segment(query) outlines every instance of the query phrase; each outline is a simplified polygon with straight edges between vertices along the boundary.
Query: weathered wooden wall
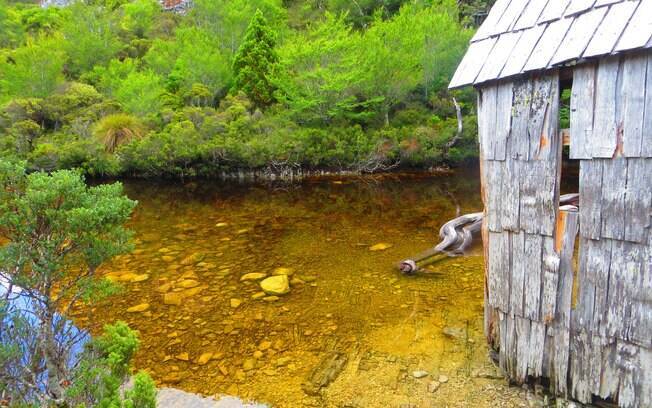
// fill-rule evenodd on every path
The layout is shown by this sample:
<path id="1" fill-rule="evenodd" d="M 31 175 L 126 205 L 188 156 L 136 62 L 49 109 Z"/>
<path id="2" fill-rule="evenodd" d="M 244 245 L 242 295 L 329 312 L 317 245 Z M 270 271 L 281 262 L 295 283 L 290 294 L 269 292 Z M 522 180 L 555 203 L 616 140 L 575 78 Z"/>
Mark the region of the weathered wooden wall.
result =
<path id="1" fill-rule="evenodd" d="M 555 71 L 510 81 L 495 82 L 479 90 L 479 122 L 484 201 L 486 214 L 483 235 L 487 254 L 485 328 L 489 341 L 499 352 L 501 368 L 516 382 L 524 382 L 530 377 L 546 377 L 557 394 L 587 403 L 597 398 L 617 401 L 622 407 L 652 407 L 652 234 L 650 228 L 652 201 L 652 53 L 606 58 L 595 64 L 580 65 L 574 69 L 571 108 L 570 158 L 580 159 L 580 208 L 558 208 L 562 144 L 558 127 L 559 105 L 559 79 Z M 579 262 L 573 259 L 579 243 Z"/>

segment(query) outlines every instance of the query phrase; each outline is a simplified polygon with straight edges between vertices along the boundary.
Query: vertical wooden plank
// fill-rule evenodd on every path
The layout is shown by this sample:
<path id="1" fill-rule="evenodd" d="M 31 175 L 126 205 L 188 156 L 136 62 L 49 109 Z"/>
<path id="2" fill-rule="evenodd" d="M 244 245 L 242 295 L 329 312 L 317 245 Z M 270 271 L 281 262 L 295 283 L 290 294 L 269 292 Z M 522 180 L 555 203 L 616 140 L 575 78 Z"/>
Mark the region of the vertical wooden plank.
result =
<path id="1" fill-rule="evenodd" d="M 595 289 L 593 316 L 593 321 L 590 325 L 594 330 L 598 327 L 600 335 L 604 337 L 604 323 L 606 319 L 608 307 L 608 302 L 609 280 L 612 262 L 611 258 L 613 241 L 609 239 L 603 239 L 601 240 L 586 240 L 588 253 L 587 260 L 587 276 L 592 282 Z"/>
<path id="2" fill-rule="evenodd" d="M 595 92 L 595 66 L 592 64 L 585 64 L 575 68 L 573 74 L 573 82 L 571 98 L 570 117 L 571 132 L 569 158 L 573 159 L 587 159 L 592 158 L 592 152 L 591 143 L 593 128 L 594 98 Z"/>
<path id="3" fill-rule="evenodd" d="M 643 113 L 645 111 L 647 56 L 643 55 L 632 55 L 624 57 L 623 68 L 623 82 L 621 99 L 624 103 L 623 122 L 623 144 L 622 149 L 624 157 L 641 157 L 641 152 L 643 133 Z"/>
<path id="4" fill-rule="evenodd" d="M 593 330 L 593 318 L 595 295 L 596 286 L 595 285 L 595 270 L 589 268 L 590 262 L 596 257 L 601 257 L 604 255 L 590 250 L 595 247 L 591 245 L 591 240 L 584 238 L 580 238 L 579 258 L 578 285 L 579 290 L 577 303 L 573 313 L 573 327 L 578 330 L 582 329 Z"/>
<path id="5" fill-rule="evenodd" d="M 573 398 L 585 404 L 592 403 L 590 383 L 590 373 L 589 366 L 591 358 L 591 343 L 589 339 L 589 333 L 585 330 L 573 332 L 570 339 L 570 376 L 571 388 L 570 392 Z"/>
<path id="6" fill-rule="evenodd" d="M 631 341 L 637 344 L 652 350 L 652 237 L 649 237 L 650 241 L 644 249 L 641 262 L 641 273 L 637 276 L 632 295 L 632 307 L 628 333 Z M 649 378 L 652 380 L 652 373 Z"/>
<path id="7" fill-rule="evenodd" d="M 528 131 L 530 107 L 531 107 L 532 89 L 533 81 L 529 79 L 522 80 L 515 82 L 512 113 L 512 120 L 511 139 L 510 146 L 512 159 L 521 160 L 529 160 L 529 135 Z"/>
<path id="8" fill-rule="evenodd" d="M 479 135 L 481 152 L 485 160 L 489 160 L 494 158 L 494 154 L 491 141 L 494 136 L 496 116 L 497 88 L 495 85 L 490 85 L 485 87 L 481 91 L 480 98 L 481 102 Z"/>
<path id="9" fill-rule="evenodd" d="M 523 233 L 525 238 L 524 243 L 524 259 L 528 266 L 525 271 L 525 299 L 524 316 L 534 321 L 541 321 L 540 310 L 540 303 L 542 287 L 542 246 L 543 238 L 537 234 L 533 234 Z"/>
<path id="10" fill-rule="evenodd" d="M 602 194 L 603 160 L 581 160 L 580 165 L 579 198 L 580 202 L 580 227 L 582 236 L 587 238 L 598 239 L 601 237 L 602 213 Z"/>
<path id="11" fill-rule="evenodd" d="M 499 208 L 501 212 L 501 219 L 500 223 L 502 229 L 516 232 L 520 230 L 519 220 L 520 202 L 520 184 L 521 178 L 520 169 L 522 166 L 522 162 L 509 158 L 504 162 L 504 170 L 502 184 L 502 195 L 498 198 L 499 204 Z"/>
<path id="12" fill-rule="evenodd" d="M 636 408 L 640 407 L 639 401 L 641 389 L 641 385 L 640 381 L 642 376 L 639 358 L 639 347 L 623 341 L 617 341 L 617 356 L 616 363 L 620 370 L 620 381 L 618 393 L 618 403 L 620 407 L 629 408 Z"/>
<path id="13" fill-rule="evenodd" d="M 490 305 L 499 309 L 504 312 L 508 312 L 509 308 L 509 296 L 510 284 L 509 280 L 510 270 L 510 253 L 509 232 L 502 232 L 498 233 L 489 231 L 489 263 L 488 268 L 489 274 L 488 278 L 489 300 Z"/>
<path id="14" fill-rule="evenodd" d="M 545 75 L 535 79 L 533 85 L 531 107 L 529 118 L 529 124 L 528 128 L 530 152 L 528 156 L 530 159 L 547 158 L 543 153 L 539 158 L 540 151 L 544 148 L 546 143 L 545 136 L 546 128 L 550 119 L 550 101 L 553 90 L 553 79 L 549 76 Z"/>
<path id="15" fill-rule="evenodd" d="M 511 379 L 516 377 L 517 347 L 517 341 L 516 326 L 514 317 L 507 315 L 505 316 L 506 324 L 506 331 L 505 342 L 501 344 L 500 352 L 505 354 L 504 363 L 504 367 L 500 366 Z"/>
<path id="16" fill-rule="evenodd" d="M 543 371 L 544 348 L 546 336 L 546 329 L 543 323 L 536 321 L 532 321 L 530 331 L 530 345 L 528 365 L 528 375 L 535 377 L 543 376 Z"/>
<path id="17" fill-rule="evenodd" d="M 510 314 L 518 316 L 523 316 L 524 283 L 525 279 L 525 272 L 532 259 L 525 258 L 525 237 L 526 233 L 522 232 L 520 233 L 512 233 L 511 236 L 512 241 L 511 252 L 512 259 L 511 274 L 510 306 L 509 311 Z"/>
<path id="18" fill-rule="evenodd" d="M 629 339 L 629 321 L 631 314 L 632 298 L 634 294 L 637 280 L 642 272 L 641 262 L 643 254 L 642 245 L 631 243 L 616 240 L 613 243 L 611 257 L 610 276 L 609 276 L 606 318 L 604 322 L 604 332 L 606 336 L 613 337 L 617 337 L 621 339 Z"/>
<path id="19" fill-rule="evenodd" d="M 519 225 L 522 230 L 528 233 L 539 233 L 540 229 L 540 225 L 537 216 L 538 195 L 540 186 L 539 181 L 541 176 L 540 171 L 540 162 L 536 161 L 523 161 L 520 166 L 520 170 L 521 178 L 519 186 L 520 207 L 519 210 Z"/>
<path id="20" fill-rule="evenodd" d="M 602 219 L 601 237 L 623 240 L 625 231 L 625 196 L 627 177 L 627 159 L 621 158 L 603 161 L 603 166 L 601 208 L 602 213 L 606 215 Z"/>
<path id="21" fill-rule="evenodd" d="M 650 220 L 652 204 L 652 159 L 642 158 L 631 158 L 627 160 L 627 183 L 624 201 L 625 218 L 624 223 L 624 240 L 642 243 L 647 241 L 650 228 Z"/>
<path id="22" fill-rule="evenodd" d="M 560 259 L 554 248 L 554 237 L 543 237 L 543 258 L 542 260 L 543 282 L 541 304 L 542 321 L 547 324 L 552 322 L 555 316 L 558 284 Z"/>
<path id="23" fill-rule="evenodd" d="M 555 325 L 554 332 L 555 336 L 554 343 L 554 353 L 552 357 L 554 370 L 554 387 L 557 394 L 567 397 L 568 389 L 568 375 L 569 363 L 570 341 L 570 335 L 569 330 Z"/>
<path id="24" fill-rule="evenodd" d="M 618 143 L 616 116 L 618 77 L 620 65 L 620 58 L 617 56 L 603 58 L 598 65 L 596 80 L 594 126 L 592 138 L 592 149 L 593 157 L 610 158 L 614 156 Z"/>
<path id="25" fill-rule="evenodd" d="M 491 140 L 493 155 L 490 159 L 499 160 L 506 160 L 507 142 L 511 129 L 512 100 L 513 98 L 513 86 L 512 82 L 506 82 L 498 85 L 497 91 L 496 110 L 496 126 L 494 134 Z"/>
<path id="26" fill-rule="evenodd" d="M 616 361 L 617 357 L 616 343 L 615 340 L 612 342 L 602 344 L 602 371 L 599 395 L 601 398 L 605 399 L 616 396 L 619 388 L 619 372 Z"/>
<path id="27" fill-rule="evenodd" d="M 647 63 L 646 85 L 645 106 L 643 127 L 642 136 L 641 157 L 649 158 L 652 157 L 652 53 L 648 52 Z M 649 1 L 652 5 L 652 0 Z"/>
<path id="28" fill-rule="evenodd" d="M 572 292 L 573 288 L 573 260 L 574 250 L 578 227 L 578 214 L 573 211 L 561 211 L 557 225 L 556 248 L 559 253 L 559 278 L 558 282 L 555 319 L 557 324 L 566 329 L 570 329 Z"/>
<path id="29" fill-rule="evenodd" d="M 530 346 L 530 328 L 531 324 L 529 319 L 516 316 L 516 334 L 517 338 L 516 357 L 516 373 L 515 380 L 519 383 L 524 383 L 527 379 L 528 364 L 530 360 L 529 355 L 532 350 Z"/>
<path id="30" fill-rule="evenodd" d="M 506 163 L 503 161 L 485 161 L 484 166 L 486 178 L 486 185 L 484 186 L 486 194 L 486 203 L 487 225 L 490 231 L 495 232 L 499 232 L 503 231 L 502 220 L 503 211 L 502 206 L 503 188 L 505 185 L 505 167 Z"/>

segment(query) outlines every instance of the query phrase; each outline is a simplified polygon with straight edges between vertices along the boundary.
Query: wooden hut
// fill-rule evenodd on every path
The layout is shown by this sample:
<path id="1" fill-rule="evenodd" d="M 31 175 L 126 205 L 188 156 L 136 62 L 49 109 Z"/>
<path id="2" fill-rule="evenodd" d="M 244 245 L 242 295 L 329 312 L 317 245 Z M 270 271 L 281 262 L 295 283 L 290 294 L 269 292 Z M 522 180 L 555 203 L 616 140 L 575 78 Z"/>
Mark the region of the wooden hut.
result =
<path id="1" fill-rule="evenodd" d="M 548 384 L 555 394 L 585 403 L 610 401 L 624 407 L 652 407 L 652 234 L 650 226 L 652 191 L 652 0 L 498 0 L 475 35 L 449 87 L 454 88 L 472 85 L 478 90 L 478 117 L 485 221 L 482 229 L 486 255 L 485 330 L 490 345 L 499 351 L 500 366 L 517 383 L 533 380 Z M 579 206 L 558 207 L 563 146 L 569 145 L 569 158 L 579 161 Z M 560 94 L 563 87 L 571 88 L 570 129 L 562 133 L 559 128 Z"/>

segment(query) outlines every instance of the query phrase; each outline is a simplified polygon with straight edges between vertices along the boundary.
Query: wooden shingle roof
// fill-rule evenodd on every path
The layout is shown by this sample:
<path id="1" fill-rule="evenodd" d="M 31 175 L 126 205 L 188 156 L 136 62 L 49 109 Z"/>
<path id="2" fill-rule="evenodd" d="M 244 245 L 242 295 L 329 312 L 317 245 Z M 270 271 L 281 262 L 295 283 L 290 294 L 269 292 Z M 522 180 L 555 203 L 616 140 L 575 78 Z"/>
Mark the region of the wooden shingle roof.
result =
<path id="1" fill-rule="evenodd" d="M 547 69 L 585 59 L 639 49 L 652 47 L 652 0 L 497 0 L 486 19 L 476 33 L 449 86 L 451 88 L 474 85 L 531 71 Z"/>

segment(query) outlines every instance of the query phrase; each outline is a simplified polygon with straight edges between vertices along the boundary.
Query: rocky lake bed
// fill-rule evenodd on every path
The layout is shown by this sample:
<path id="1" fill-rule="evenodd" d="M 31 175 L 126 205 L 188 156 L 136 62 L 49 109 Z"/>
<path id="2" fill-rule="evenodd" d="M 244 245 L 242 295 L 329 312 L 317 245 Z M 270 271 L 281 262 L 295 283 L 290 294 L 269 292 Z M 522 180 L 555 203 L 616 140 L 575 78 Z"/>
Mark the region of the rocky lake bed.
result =
<path id="1" fill-rule="evenodd" d="M 396 262 L 436 244 L 438 226 L 459 214 L 481 209 L 477 180 L 431 177 L 317 181 L 279 188 L 267 186 L 174 185 L 127 182 L 127 194 L 140 202 L 130 227 L 135 230 L 135 249 L 103 268 L 101 273 L 124 288 L 119 295 L 93 309 L 78 309 L 75 322 L 97 333 L 105 323 L 121 319 L 140 332 L 141 348 L 135 359 L 135 368 L 147 370 L 160 387 L 170 387 L 204 396 L 228 395 L 276 407 L 495 407 L 544 406 L 542 392 L 510 387 L 491 361 L 482 331 L 483 285 L 483 262 L 481 246 L 476 246 L 466 256 L 442 260 L 416 276 L 403 276 L 397 271 Z"/>

